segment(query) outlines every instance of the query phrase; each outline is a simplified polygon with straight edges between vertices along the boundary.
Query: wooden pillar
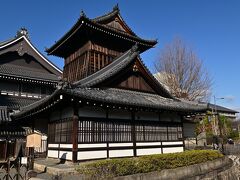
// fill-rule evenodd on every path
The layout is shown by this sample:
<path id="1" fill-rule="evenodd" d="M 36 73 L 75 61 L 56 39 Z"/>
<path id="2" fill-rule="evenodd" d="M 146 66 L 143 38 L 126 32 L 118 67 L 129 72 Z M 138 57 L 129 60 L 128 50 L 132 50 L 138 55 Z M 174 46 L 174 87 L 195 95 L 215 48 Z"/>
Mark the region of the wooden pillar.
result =
<path id="1" fill-rule="evenodd" d="M 76 105 L 74 107 L 74 114 L 72 120 L 72 126 L 73 124 L 72 131 L 72 159 L 73 163 L 76 163 L 77 162 L 78 146 L 78 120 L 79 122 L 78 109 Z"/>
<path id="2" fill-rule="evenodd" d="M 106 118 L 108 123 L 106 124 L 107 128 L 106 126 L 107 132 L 107 136 L 109 136 L 109 123 L 108 125 L 109 121 L 109 111 L 110 110 L 106 109 Z M 107 143 L 106 141 L 107 145 L 107 158 L 109 158 L 109 140 L 107 137 Z"/>
<path id="3" fill-rule="evenodd" d="M 179 115 L 181 116 L 181 122 L 182 132 L 183 146 L 183 150 L 185 151 L 186 150 L 185 147 L 185 142 L 184 133 L 183 120 L 183 115 Z"/>
<path id="4" fill-rule="evenodd" d="M 135 113 L 133 110 L 131 116 L 132 114 L 132 134 L 133 148 L 133 154 L 135 158 L 137 156 L 136 147 L 136 139 L 135 124 Z"/>

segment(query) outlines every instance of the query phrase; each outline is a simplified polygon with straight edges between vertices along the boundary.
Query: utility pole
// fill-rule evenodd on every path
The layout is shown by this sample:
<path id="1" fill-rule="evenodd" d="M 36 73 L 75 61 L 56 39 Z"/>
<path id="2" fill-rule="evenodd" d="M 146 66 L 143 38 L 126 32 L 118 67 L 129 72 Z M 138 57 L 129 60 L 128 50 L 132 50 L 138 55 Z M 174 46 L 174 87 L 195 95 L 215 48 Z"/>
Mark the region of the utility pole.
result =
<path id="1" fill-rule="evenodd" d="M 217 137 L 218 135 L 218 133 L 220 138 L 221 136 L 222 140 L 222 149 L 224 152 L 224 147 L 223 142 L 224 144 L 223 137 L 222 128 L 220 126 L 219 120 L 219 116 L 217 112 L 216 101 L 216 99 L 224 99 L 223 97 L 219 98 L 216 98 L 214 94 L 213 98 L 214 96 L 214 107 L 215 111 L 214 116 L 214 121 L 215 125 L 214 129 L 216 129 L 215 134 L 216 132 Z M 219 133 L 218 132 L 219 129 Z"/>

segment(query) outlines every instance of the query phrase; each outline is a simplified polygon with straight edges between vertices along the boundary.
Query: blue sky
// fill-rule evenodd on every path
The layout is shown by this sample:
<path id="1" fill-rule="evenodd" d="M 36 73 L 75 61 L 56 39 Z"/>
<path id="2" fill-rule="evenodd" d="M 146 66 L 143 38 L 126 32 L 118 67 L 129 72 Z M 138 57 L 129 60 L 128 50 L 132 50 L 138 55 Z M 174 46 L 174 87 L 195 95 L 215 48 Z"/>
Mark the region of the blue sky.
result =
<path id="1" fill-rule="evenodd" d="M 240 86 L 239 80 L 240 74 L 240 12 L 240 1 L 236 0 L 226 1 L 228 0 L 173 0 L 121 0 L 117 1 L 103 0 L 60 0 L 41 0 L 36 1 L 28 0 L 24 0 L 20 2 L 16 0 L 1 1 L 0 11 L 1 13 L 0 20 L 1 24 L 0 33 L 0 42 L 14 36 L 16 32 L 20 27 L 26 27 L 30 34 L 31 41 L 42 53 L 46 55 L 44 51 L 45 47 L 49 47 L 65 33 L 69 30 L 79 17 L 81 10 L 84 10 L 87 16 L 91 18 L 101 15 L 112 10 L 112 7 L 118 3 L 120 8 L 121 15 L 134 32 L 141 37 L 148 39 L 158 39 L 158 43 L 156 47 L 142 54 L 142 58 L 153 73 L 153 63 L 159 56 L 161 49 L 175 37 L 180 37 L 187 43 L 192 46 L 195 51 L 203 61 L 213 79 L 213 83 L 212 94 L 218 97 L 225 97 L 225 100 L 217 100 L 217 104 L 223 105 L 240 111 L 240 98 L 239 94 Z M 47 57 L 62 68 L 63 64 L 63 60 L 52 56 Z"/>

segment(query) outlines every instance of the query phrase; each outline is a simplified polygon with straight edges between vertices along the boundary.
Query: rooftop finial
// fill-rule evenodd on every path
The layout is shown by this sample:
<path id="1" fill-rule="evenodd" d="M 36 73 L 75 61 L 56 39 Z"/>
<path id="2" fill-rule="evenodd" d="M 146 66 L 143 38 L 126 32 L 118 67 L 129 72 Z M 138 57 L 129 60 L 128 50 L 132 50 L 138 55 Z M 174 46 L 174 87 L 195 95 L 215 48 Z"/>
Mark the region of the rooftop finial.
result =
<path id="1" fill-rule="evenodd" d="M 82 17 L 86 17 L 86 15 L 84 11 L 82 9 L 80 15 Z"/>
<path id="2" fill-rule="evenodd" d="M 118 3 L 113 7 L 113 11 L 116 11 L 114 10 L 119 11 L 119 8 Z"/>
<path id="3" fill-rule="evenodd" d="M 28 31 L 25 27 L 21 27 L 20 30 L 17 31 L 16 37 L 19 37 L 24 36 L 28 38 L 29 40 L 29 35 Z"/>

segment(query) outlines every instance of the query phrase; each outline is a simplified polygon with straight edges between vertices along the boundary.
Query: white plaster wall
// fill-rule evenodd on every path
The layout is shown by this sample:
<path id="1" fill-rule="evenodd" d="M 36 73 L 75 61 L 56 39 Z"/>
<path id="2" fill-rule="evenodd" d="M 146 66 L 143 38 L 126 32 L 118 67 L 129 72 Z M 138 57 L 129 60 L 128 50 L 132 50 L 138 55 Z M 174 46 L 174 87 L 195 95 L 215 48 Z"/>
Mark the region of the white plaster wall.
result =
<path id="1" fill-rule="evenodd" d="M 109 143 L 109 147 L 118 147 L 129 146 L 133 146 L 133 143 Z"/>
<path id="2" fill-rule="evenodd" d="M 174 113 L 161 113 L 160 116 L 160 121 L 175 122 L 181 122 L 181 118 L 178 114 Z"/>
<path id="3" fill-rule="evenodd" d="M 107 151 L 105 150 L 103 151 L 82 151 L 78 152 L 78 158 L 76 159 L 81 160 L 96 159 L 103 158 L 107 158 Z"/>
<path id="4" fill-rule="evenodd" d="M 60 144 L 60 147 L 63 148 L 72 148 L 72 144 Z"/>
<path id="5" fill-rule="evenodd" d="M 180 145 L 184 143 L 181 141 L 174 141 L 172 142 L 162 142 L 162 145 Z"/>
<path id="6" fill-rule="evenodd" d="M 50 115 L 50 121 L 57 120 L 58 120 L 62 117 L 59 116 L 61 116 L 61 112 L 59 111 L 53 111 Z"/>
<path id="7" fill-rule="evenodd" d="M 81 107 L 83 108 L 79 108 L 78 113 L 80 117 L 93 117 L 106 118 L 106 113 L 104 109 L 95 107 Z"/>
<path id="8" fill-rule="evenodd" d="M 110 119 L 131 119 L 131 113 L 127 111 L 115 109 L 110 111 L 109 110 L 109 115 L 108 115 Z"/>
<path id="9" fill-rule="evenodd" d="M 161 148 L 152 148 L 150 149 L 137 149 L 137 156 L 146 155 L 157 154 L 161 154 Z"/>
<path id="10" fill-rule="evenodd" d="M 105 143 L 99 143 L 95 144 L 78 144 L 78 148 L 92 148 L 103 147 L 107 147 L 107 144 Z"/>
<path id="11" fill-rule="evenodd" d="M 125 150 L 111 150 L 109 151 L 109 155 L 110 159 L 112 157 L 120 157 L 133 156 L 133 149 L 127 149 Z"/>
<path id="12" fill-rule="evenodd" d="M 184 151 L 183 147 L 170 147 L 168 148 L 163 148 L 163 153 L 169 153 L 182 152 Z"/>
<path id="13" fill-rule="evenodd" d="M 58 158 L 58 151 L 56 150 L 48 150 L 48 157 Z"/>
<path id="14" fill-rule="evenodd" d="M 60 151 L 59 154 L 59 158 L 68 160 L 72 160 L 72 152 L 68 151 Z"/>
<path id="15" fill-rule="evenodd" d="M 143 142 L 139 143 L 136 143 L 137 146 L 148 146 L 161 145 L 161 142 Z"/>
<path id="16" fill-rule="evenodd" d="M 61 119 L 72 117 L 73 117 L 73 112 L 74 114 L 73 109 L 72 107 L 67 107 L 63 109 L 61 115 Z"/>
<path id="17" fill-rule="evenodd" d="M 135 115 L 135 119 L 138 120 L 148 120 L 155 121 L 159 121 L 159 114 L 155 112 L 136 112 Z"/>
<path id="18" fill-rule="evenodd" d="M 55 147 L 53 148 L 59 147 L 59 144 L 48 144 L 48 147 Z"/>
<path id="19" fill-rule="evenodd" d="M 197 137 L 196 136 L 194 130 L 195 130 L 196 124 L 194 123 L 183 123 L 183 131 L 184 137 L 193 138 Z"/>

